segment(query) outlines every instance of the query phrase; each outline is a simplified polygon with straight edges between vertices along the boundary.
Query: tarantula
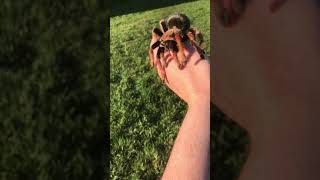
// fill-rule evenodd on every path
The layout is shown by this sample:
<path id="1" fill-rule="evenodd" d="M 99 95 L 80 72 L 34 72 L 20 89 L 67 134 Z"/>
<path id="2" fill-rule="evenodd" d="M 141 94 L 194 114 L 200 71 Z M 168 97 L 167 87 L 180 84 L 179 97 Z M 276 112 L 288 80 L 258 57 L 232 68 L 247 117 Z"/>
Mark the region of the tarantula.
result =
<path id="1" fill-rule="evenodd" d="M 195 28 L 190 27 L 190 21 L 188 17 L 183 14 L 177 13 L 169 16 L 167 20 L 162 19 L 159 23 L 161 28 L 153 28 L 152 33 L 153 38 L 158 40 L 150 45 L 149 52 L 150 64 L 153 68 L 154 59 L 153 50 L 158 47 L 157 54 L 157 60 L 160 60 L 161 68 L 162 69 L 168 65 L 164 57 L 164 53 L 167 51 L 171 52 L 174 60 L 177 62 L 179 69 L 183 69 L 187 62 L 187 59 L 184 53 L 186 43 L 189 43 L 196 48 L 202 59 L 206 58 L 205 57 L 203 36 L 201 32 Z M 196 41 L 199 40 L 199 43 Z"/>

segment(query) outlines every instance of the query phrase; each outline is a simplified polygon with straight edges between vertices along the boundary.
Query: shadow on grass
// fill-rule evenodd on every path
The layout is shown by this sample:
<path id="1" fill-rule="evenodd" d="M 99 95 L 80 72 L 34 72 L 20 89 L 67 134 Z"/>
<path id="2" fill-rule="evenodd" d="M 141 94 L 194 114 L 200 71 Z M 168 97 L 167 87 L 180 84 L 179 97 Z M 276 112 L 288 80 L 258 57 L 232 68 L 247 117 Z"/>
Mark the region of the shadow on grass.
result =
<path id="1" fill-rule="evenodd" d="M 140 0 L 121 0 L 117 1 L 114 1 L 111 6 L 111 17 L 123 15 L 136 12 L 150 10 L 164 7 L 171 6 L 179 4 L 194 1 L 198 1 L 196 0 L 158 0 L 154 1 Z"/>
<path id="2" fill-rule="evenodd" d="M 211 161 L 210 172 L 211 179 L 228 180 L 233 180 L 238 178 L 241 170 L 246 160 L 247 159 L 250 141 L 249 137 L 248 132 L 233 121 L 229 118 L 215 105 L 211 104 L 211 156 L 210 154 Z"/>

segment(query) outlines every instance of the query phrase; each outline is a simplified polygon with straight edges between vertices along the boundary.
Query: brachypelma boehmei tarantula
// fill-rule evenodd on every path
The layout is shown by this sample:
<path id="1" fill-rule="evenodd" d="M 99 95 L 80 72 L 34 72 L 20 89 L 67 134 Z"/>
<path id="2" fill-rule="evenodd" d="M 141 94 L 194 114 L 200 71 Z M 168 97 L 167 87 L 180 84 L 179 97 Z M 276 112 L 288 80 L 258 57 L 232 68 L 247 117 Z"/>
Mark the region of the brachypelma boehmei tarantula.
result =
<path id="1" fill-rule="evenodd" d="M 159 23 L 161 28 L 153 28 L 152 33 L 153 38 L 157 39 L 157 41 L 150 45 L 149 52 L 150 64 L 153 68 L 154 59 L 153 50 L 158 47 L 157 54 L 157 60 L 160 60 L 161 68 L 167 67 L 168 64 L 164 58 L 164 53 L 167 51 L 171 51 L 173 57 L 177 63 L 179 68 L 182 69 L 186 65 L 187 61 L 186 57 L 184 53 L 185 48 L 185 44 L 189 42 L 193 46 L 195 47 L 197 51 L 200 55 L 201 59 L 205 59 L 203 36 L 201 32 L 195 28 L 190 26 L 190 21 L 188 17 L 183 14 L 177 13 L 169 16 L 167 20 L 162 19 Z"/>

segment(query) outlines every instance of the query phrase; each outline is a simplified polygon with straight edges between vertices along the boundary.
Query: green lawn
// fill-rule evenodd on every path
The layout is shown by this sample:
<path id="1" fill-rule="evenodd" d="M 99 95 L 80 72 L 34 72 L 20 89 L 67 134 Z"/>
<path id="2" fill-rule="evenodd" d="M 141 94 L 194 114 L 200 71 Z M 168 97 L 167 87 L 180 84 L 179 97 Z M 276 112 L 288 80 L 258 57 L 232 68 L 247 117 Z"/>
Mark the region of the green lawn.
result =
<path id="1" fill-rule="evenodd" d="M 202 30 L 205 36 L 207 46 L 206 50 L 209 54 L 210 24 L 210 4 L 209 0 L 200 0 L 148 11 L 134 13 L 126 15 L 111 17 L 110 28 L 111 76 L 110 92 L 111 90 L 111 115 L 110 124 L 111 146 L 111 179 L 157 179 L 163 172 L 171 149 L 186 111 L 186 105 L 167 88 L 162 84 L 155 71 L 149 68 L 148 49 L 151 34 L 151 30 L 154 26 L 158 26 L 159 20 L 175 12 L 185 13 L 191 20 L 193 25 Z"/>
<path id="2" fill-rule="evenodd" d="M 234 122 L 223 113 L 215 106 L 211 106 L 211 179 L 226 180 L 235 180 L 239 175 L 242 167 L 247 157 L 248 146 L 249 142 L 249 138 L 247 132 L 241 128 Z"/>

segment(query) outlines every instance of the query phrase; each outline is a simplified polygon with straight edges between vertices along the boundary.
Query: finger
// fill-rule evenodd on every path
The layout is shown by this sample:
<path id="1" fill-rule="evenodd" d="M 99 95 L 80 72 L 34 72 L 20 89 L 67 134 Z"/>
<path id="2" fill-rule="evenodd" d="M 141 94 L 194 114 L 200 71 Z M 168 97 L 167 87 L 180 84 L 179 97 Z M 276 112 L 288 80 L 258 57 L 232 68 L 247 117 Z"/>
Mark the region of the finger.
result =
<path id="1" fill-rule="evenodd" d="M 149 47 L 150 49 L 154 50 L 158 48 L 160 44 L 160 41 L 159 41 L 161 37 L 156 33 L 155 29 L 156 29 L 158 28 L 154 28 L 151 33 L 152 33 L 151 39 Z"/>

